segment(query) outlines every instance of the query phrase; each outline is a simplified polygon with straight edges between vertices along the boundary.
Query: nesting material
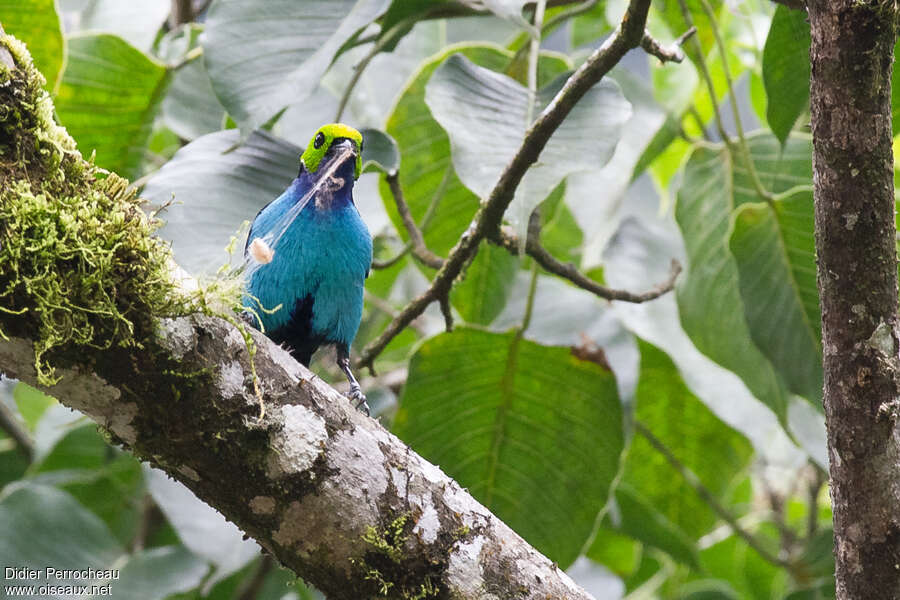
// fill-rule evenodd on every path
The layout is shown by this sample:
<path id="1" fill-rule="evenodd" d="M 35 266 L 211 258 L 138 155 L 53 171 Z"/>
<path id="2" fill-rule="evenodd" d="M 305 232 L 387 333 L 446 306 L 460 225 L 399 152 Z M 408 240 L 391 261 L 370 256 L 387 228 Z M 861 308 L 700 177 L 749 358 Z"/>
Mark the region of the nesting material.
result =
<path id="1" fill-rule="evenodd" d="M 274 250 L 262 239 L 257 237 L 253 239 L 249 247 L 249 253 L 259 264 L 268 264 L 273 260 L 274 254 Z"/>

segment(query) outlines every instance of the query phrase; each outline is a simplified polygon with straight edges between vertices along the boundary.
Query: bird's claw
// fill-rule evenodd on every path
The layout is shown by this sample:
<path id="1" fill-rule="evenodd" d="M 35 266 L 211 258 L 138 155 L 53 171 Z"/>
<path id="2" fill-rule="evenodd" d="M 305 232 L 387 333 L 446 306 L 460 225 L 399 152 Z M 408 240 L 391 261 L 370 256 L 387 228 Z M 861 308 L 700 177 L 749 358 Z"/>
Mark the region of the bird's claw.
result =
<path id="1" fill-rule="evenodd" d="M 357 384 L 353 384 L 350 389 L 349 398 L 355 402 L 354 407 L 363 412 L 368 416 L 370 416 L 370 408 L 367 402 L 366 396 L 362 392 L 360 386 Z"/>

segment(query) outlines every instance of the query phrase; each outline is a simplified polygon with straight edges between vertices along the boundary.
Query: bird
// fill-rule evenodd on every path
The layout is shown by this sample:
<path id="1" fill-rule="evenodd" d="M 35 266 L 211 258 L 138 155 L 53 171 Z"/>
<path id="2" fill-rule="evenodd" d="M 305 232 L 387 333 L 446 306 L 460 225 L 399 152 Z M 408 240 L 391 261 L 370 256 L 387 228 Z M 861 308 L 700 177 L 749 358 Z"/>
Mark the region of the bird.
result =
<path id="1" fill-rule="evenodd" d="M 343 123 L 330 123 L 318 128 L 300 157 L 299 173 L 282 194 L 261 209 L 252 222 L 245 246 L 245 259 L 251 266 L 243 302 L 247 319 L 276 343 L 284 345 L 296 360 L 308 367 L 315 351 L 326 344 L 336 346 L 337 362 L 350 384 L 350 397 L 363 412 L 369 414 L 368 404 L 350 366 L 350 346 L 357 333 L 362 318 L 364 286 L 372 261 L 372 237 L 356 206 L 353 196 L 353 186 L 361 171 L 363 138 L 359 131 Z"/>

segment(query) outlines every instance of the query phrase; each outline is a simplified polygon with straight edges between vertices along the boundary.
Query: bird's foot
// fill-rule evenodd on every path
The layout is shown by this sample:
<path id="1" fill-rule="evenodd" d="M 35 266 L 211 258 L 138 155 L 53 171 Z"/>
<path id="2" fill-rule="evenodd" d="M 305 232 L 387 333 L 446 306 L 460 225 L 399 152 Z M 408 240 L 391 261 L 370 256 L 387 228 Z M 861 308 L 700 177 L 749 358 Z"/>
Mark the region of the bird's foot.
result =
<path id="1" fill-rule="evenodd" d="M 371 416 L 369 406 L 366 397 L 361 390 L 360 386 L 357 384 L 352 384 L 350 390 L 349 397 L 354 403 L 355 408 L 363 412 L 368 416 Z"/>

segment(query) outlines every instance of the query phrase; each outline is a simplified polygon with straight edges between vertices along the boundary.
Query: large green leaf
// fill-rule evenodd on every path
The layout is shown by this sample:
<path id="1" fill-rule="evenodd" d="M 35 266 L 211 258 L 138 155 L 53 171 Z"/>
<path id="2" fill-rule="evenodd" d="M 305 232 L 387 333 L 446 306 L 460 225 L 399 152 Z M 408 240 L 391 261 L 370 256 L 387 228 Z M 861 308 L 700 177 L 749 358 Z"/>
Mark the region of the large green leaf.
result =
<path id="1" fill-rule="evenodd" d="M 168 70 L 118 37 L 106 34 L 70 36 L 68 61 L 55 101 L 57 113 L 85 156 L 96 150 L 96 164 L 127 177 L 138 175 L 155 116 L 170 78 Z"/>
<path id="2" fill-rule="evenodd" d="M 422 455 L 441 466 L 495 514 L 563 568 L 573 562 L 593 530 L 596 517 L 606 503 L 612 481 L 616 475 L 623 446 L 622 414 L 613 374 L 598 365 L 575 358 L 568 348 L 542 346 L 510 334 L 496 334 L 475 330 L 463 329 L 429 339 L 412 358 L 407 382 L 394 426 L 396 432 Z"/>
<path id="3" fill-rule="evenodd" d="M 451 301 L 466 322 L 484 325 L 488 325 L 503 311 L 510 293 L 512 283 L 518 269 L 519 260 L 505 249 L 494 245 L 483 244 L 475 258 L 467 269 L 464 279 L 456 284 L 451 293 Z"/>
<path id="4" fill-rule="evenodd" d="M 215 95 L 207 72 L 201 60 L 196 59 L 186 64 L 182 65 L 175 73 L 170 86 L 162 104 L 162 114 L 165 124 L 183 139 L 193 140 L 205 134 L 221 130 L 225 117 L 225 112 Z M 196 46 L 199 29 L 195 26 L 189 26 L 169 33 L 160 40 L 159 54 L 171 64 L 176 64 L 183 59 L 187 52 Z"/>
<path id="5" fill-rule="evenodd" d="M 65 48 L 62 28 L 55 0 L 0 0 L 0 23 L 5 33 L 13 35 L 26 44 L 36 67 L 43 74 L 47 81 L 47 89 L 54 91 L 64 64 Z"/>
<path id="6" fill-rule="evenodd" d="M 208 569 L 208 565 L 180 547 L 158 548 L 128 556 L 103 523 L 69 495 L 52 487 L 25 483 L 16 483 L 5 488 L 0 496 L 0 529 L 4 534 L 0 538 L 0 563 L 39 571 L 39 577 L 30 579 L 7 578 L 4 584 L 76 586 L 87 585 L 110 586 L 108 595 L 115 598 L 139 598 L 143 600 L 161 600 L 171 594 L 191 590 L 200 584 Z M 119 569 L 118 580 L 48 577 L 47 567 L 59 570 L 72 569 L 77 571 Z"/>
<path id="7" fill-rule="evenodd" d="M 641 361 L 636 397 L 635 419 L 650 431 L 681 463 L 691 470 L 712 493 L 721 498 L 730 490 L 738 475 L 745 469 L 752 454 L 752 448 L 745 438 L 722 422 L 687 388 L 674 364 L 666 354 L 647 342 L 639 341 Z M 637 538 L 672 554 L 673 558 L 683 561 L 687 558 L 678 546 L 661 545 L 657 522 L 670 523 L 688 539 L 695 540 L 709 532 L 718 520 L 717 515 L 673 466 L 666 457 L 641 434 L 636 433 L 626 456 L 622 480 L 633 497 L 639 498 L 662 516 L 646 523 L 644 519 L 630 520 L 624 515 L 622 529 Z"/>
<path id="8" fill-rule="evenodd" d="M 798 118 L 808 108 L 810 68 L 809 52 L 810 44 L 810 28 L 805 11 L 791 9 L 783 5 L 777 5 L 766 42 L 763 55 L 762 72 L 768 103 L 766 116 L 771 129 L 783 144 Z"/>
<path id="9" fill-rule="evenodd" d="M 217 0 L 209 9 L 204 40 L 205 60 L 213 86 L 222 104 L 245 132 L 263 124 L 285 107 L 311 94 L 343 45 L 356 33 L 371 23 L 386 10 L 390 0 L 307 0 L 303 2 L 292 0 Z"/>
<path id="10" fill-rule="evenodd" d="M 239 133 L 235 130 L 227 130 L 203 136 L 179 150 L 171 161 L 164 165 L 145 186 L 143 196 L 160 206 L 174 198 L 174 203 L 160 215 L 167 222 L 161 231 L 162 236 L 172 241 L 176 261 L 190 272 L 211 272 L 227 261 L 226 246 L 244 221 L 251 221 L 264 205 L 280 195 L 297 173 L 301 149 L 263 132 L 256 132 L 238 147 Z"/>
<path id="11" fill-rule="evenodd" d="M 455 174 L 451 160 L 450 141 L 442 127 L 433 118 L 425 102 L 425 87 L 437 67 L 451 54 L 460 53 L 476 64 L 497 71 L 503 71 L 510 63 L 513 54 L 498 46 L 485 44 L 468 44 L 450 47 L 425 61 L 400 94 L 386 125 L 386 130 L 397 142 L 404 162 L 398 176 L 415 222 L 422 224 L 422 220 L 433 201 L 437 200 L 432 219 L 422 227 L 427 246 L 440 255 L 446 255 L 469 224 L 479 204 L 478 197 L 467 189 Z M 565 61 L 554 55 L 543 55 L 539 64 L 539 81 L 542 85 L 571 67 Z M 407 235 L 387 185 L 382 182 L 380 190 L 386 210 L 400 235 L 406 240 Z"/>
<path id="12" fill-rule="evenodd" d="M 687 272 L 681 276 L 676 290 L 682 325 L 698 349 L 718 363 L 740 376 L 754 395 L 769 407 L 784 421 L 786 413 L 785 386 L 770 362 L 755 344 L 745 317 L 745 307 L 740 290 L 737 265 L 728 245 L 728 230 L 733 211 L 742 204 L 759 201 L 747 171 L 740 162 L 734 164 L 728 150 L 720 146 L 704 146 L 695 150 L 685 167 L 683 183 L 679 191 L 675 215 L 682 232 L 687 252 Z M 811 146 L 808 137 L 791 137 L 783 149 L 777 139 L 769 135 L 756 135 L 748 139 L 752 157 L 762 184 L 776 194 L 798 185 L 808 184 L 811 180 Z"/>
<path id="13" fill-rule="evenodd" d="M 766 203 L 741 205 L 736 214 L 730 241 L 730 249 L 737 263 L 744 308 L 752 339 L 776 368 L 791 391 L 808 399 L 815 405 L 820 405 L 823 383 L 821 336 L 821 320 L 816 279 L 813 197 L 811 189 L 802 189 L 773 201 L 771 205 Z"/>
<path id="14" fill-rule="evenodd" d="M 123 2 L 119 0 L 90 0 L 77 21 L 78 31 L 86 31 L 110 33 L 119 36 L 140 50 L 147 52 L 151 50 L 157 35 L 172 6 L 170 0 L 142 0 L 138 2 Z"/>
<path id="15" fill-rule="evenodd" d="M 483 199 L 487 196 L 521 145 L 530 122 L 548 105 L 565 80 L 561 77 L 539 92 L 529 114 L 530 94 L 526 88 L 511 78 L 492 70 L 477 66 L 460 54 L 453 54 L 435 71 L 427 85 L 425 99 L 432 113 L 450 137 L 454 168 L 465 185 Z M 518 231 L 519 236 L 524 239 L 529 217 L 534 208 L 569 174 L 597 168 L 607 163 L 612 156 L 624 125 L 631 115 L 631 106 L 624 97 L 617 83 L 607 78 L 596 85 L 580 100 L 545 146 L 537 163 L 531 167 L 523 178 L 505 216 Z"/>

